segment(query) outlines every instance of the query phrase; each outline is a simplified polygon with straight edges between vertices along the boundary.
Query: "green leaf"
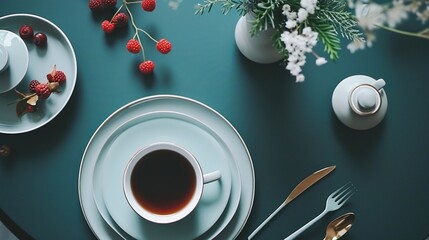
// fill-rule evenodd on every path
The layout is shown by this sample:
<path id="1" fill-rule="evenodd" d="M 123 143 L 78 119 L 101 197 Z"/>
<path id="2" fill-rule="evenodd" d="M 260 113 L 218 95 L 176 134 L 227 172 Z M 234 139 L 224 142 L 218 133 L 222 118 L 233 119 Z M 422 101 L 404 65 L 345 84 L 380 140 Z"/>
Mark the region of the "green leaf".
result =
<path id="1" fill-rule="evenodd" d="M 321 23 L 317 24 L 311 25 L 312 29 L 318 33 L 320 39 L 324 45 L 324 51 L 328 53 L 330 57 L 331 60 L 338 60 L 339 58 L 339 53 L 341 49 L 340 39 L 339 38 L 334 26 L 326 23 Z"/>
<path id="2" fill-rule="evenodd" d="M 224 15 L 228 14 L 231 10 L 235 8 L 242 15 L 243 15 L 248 11 L 246 11 L 244 2 L 242 0 L 236 1 L 238 0 L 204 0 L 204 2 L 203 3 L 199 3 L 195 6 L 196 10 L 194 14 L 197 14 L 202 15 L 206 12 L 210 12 L 213 6 L 219 4 L 221 7 L 221 11 Z"/>
<path id="3" fill-rule="evenodd" d="M 361 41 L 365 41 L 362 33 L 358 28 L 358 24 L 355 16 L 351 12 L 347 11 L 346 4 L 345 0 L 319 0 L 319 9 L 316 13 L 314 17 L 312 16 L 312 20 L 316 19 L 316 21 L 324 23 L 328 23 L 332 24 L 338 34 L 339 33 L 342 37 L 352 41 L 358 40 Z"/>

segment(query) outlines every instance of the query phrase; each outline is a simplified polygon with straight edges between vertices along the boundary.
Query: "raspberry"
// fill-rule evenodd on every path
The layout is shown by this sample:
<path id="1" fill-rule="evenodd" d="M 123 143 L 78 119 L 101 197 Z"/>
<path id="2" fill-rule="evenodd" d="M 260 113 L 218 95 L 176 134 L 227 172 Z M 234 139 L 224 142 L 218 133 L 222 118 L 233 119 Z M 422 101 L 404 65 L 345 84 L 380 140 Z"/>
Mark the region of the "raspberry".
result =
<path id="1" fill-rule="evenodd" d="M 112 33 L 115 29 L 115 25 L 109 21 L 108 20 L 104 20 L 101 25 L 102 29 L 105 33 Z"/>
<path id="2" fill-rule="evenodd" d="M 26 108 L 26 112 L 27 112 L 31 113 L 36 111 L 37 109 L 37 107 L 29 104 L 27 104 Z"/>
<path id="3" fill-rule="evenodd" d="M 143 9 L 144 10 L 150 12 L 151 12 L 155 9 L 156 5 L 156 0 L 143 0 L 141 5 Z"/>
<path id="4" fill-rule="evenodd" d="M 47 78 L 49 82 L 55 82 L 62 83 L 66 81 L 66 76 L 64 72 L 56 69 L 56 65 L 55 64 L 52 70 L 48 75 L 47 73 Z"/>
<path id="5" fill-rule="evenodd" d="M 103 6 L 103 4 L 102 0 L 90 0 L 88 5 L 91 10 L 94 11 L 98 11 L 102 10 Z"/>
<path id="6" fill-rule="evenodd" d="M 136 39 L 132 39 L 128 41 L 126 45 L 127 50 L 132 53 L 136 54 L 140 52 L 141 48 L 141 46 L 139 42 Z"/>
<path id="7" fill-rule="evenodd" d="M 123 27 L 127 25 L 128 23 L 128 16 L 124 13 L 119 13 L 113 18 L 112 23 L 114 24 L 118 27 Z"/>
<path id="8" fill-rule="evenodd" d="M 166 39 L 162 39 L 158 41 L 156 45 L 157 50 L 163 54 L 166 54 L 170 52 L 172 48 L 172 44 L 168 41 Z"/>
<path id="9" fill-rule="evenodd" d="M 155 66 L 153 62 L 154 61 L 147 60 L 149 61 L 146 61 L 142 62 L 139 66 L 139 71 L 144 74 L 149 74 L 153 73 Z"/>
<path id="10" fill-rule="evenodd" d="M 103 2 L 103 6 L 106 8 L 114 8 L 116 6 L 117 2 L 117 0 L 104 0 Z"/>
<path id="11" fill-rule="evenodd" d="M 35 88 L 36 93 L 41 97 L 41 98 L 46 99 L 50 96 L 51 92 L 49 89 L 48 84 L 38 84 Z"/>
<path id="12" fill-rule="evenodd" d="M 36 91 L 35 92 L 35 87 L 41 83 L 37 80 L 32 80 L 29 85 L 29 89 L 31 93 L 35 93 Z"/>
<path id="13" fill-rule="evenodd" d="M 21 26 L 19 30 L 19 34 L 22 39 L 32 39 L 33 37 L 34 32 L 33 31 L 32 27 L 27 25 L 22 25 L 24 26 Z"/>

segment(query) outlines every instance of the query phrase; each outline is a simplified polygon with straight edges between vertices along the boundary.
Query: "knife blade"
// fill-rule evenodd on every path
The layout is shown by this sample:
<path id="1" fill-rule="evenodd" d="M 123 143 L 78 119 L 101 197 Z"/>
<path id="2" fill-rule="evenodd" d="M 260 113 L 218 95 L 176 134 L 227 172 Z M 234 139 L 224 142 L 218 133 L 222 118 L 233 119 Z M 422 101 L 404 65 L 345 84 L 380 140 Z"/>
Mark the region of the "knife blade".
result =
<path id="1" fill-rule="evenodd" d="M 330 173 L 337 167 L 335 166 L 331 166 L 319 170 L 313 173 L 300 182 L 291 192 L 286 199 L 268 218 L 263 222 L 250 234 L 248 238 L 249 240 L 253 238 L 259 231 L 264 226 L 285 206 L 292 201 L 302 193 L 317 182 Z"/>

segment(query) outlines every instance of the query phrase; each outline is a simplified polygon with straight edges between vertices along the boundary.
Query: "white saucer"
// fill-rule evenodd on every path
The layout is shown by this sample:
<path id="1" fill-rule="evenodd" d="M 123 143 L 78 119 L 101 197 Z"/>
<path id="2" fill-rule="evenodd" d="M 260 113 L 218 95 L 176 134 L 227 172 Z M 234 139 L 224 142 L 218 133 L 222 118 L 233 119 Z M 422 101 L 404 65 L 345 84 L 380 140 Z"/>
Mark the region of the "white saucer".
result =
<path id="1" fill-rule="evenodd" d="M 188 116 L 173 112 L 152 112 L 134 119 L 118 129 L 107 144 L 109 146 L 100 158 L 102 162 L 102 182 L 104 202 L 110 214 L 115 221 L 123 230 L 136 239 L 194 239 L 208 230 L 217 220 L 223 212 L 227 204 L 231 191 L 231 175 L 228 164 L 230 156 L 227 156 L 216 141 L 199 123 Z M 155 142 L 173 142 L 190 151 L 199 161 L 204 172 L 221 171 L 221 180 L 205 185 L 203 195 L 196 209 L 183 220 L 169 224 L 154 224 L 140 217 L 129 205 L 123 192 L 122 181 L 125 169 L 130 158 L 141 148 Z"/>
<path id="2" fill-rule="evenodd" d="M 29 62 L 29 56 L 27 47 L 23 40 L 16 34 L 10 31 L 4 30 L 0 30 L 0 45 L 3 45 L 8 55 L 9 60 L 8 63 L 8 67 L 3 69 L 0 73 L 0 93 L 6 92 L 14 88 L 21 82 L 25 75 L 27 71 Z"/>
<path id="3" fill-rule="evenodd" d="M 102 150 L 104 145 L 113 132 L 125 122 L 146 113 L 157 111 L 173 111 L 182 113 L 192 117 L 203 123 L 211 128 L 228 148 L 232 157 L 234 164 L 241 178 L 241 182 L 232 181 L 232 194 L 224 214 L 220 218 L 200 239 L 232 239 L 238 236 L 245 224 L 250 214 L 252 208 L 255 190 L 255 178 L 253 166 L 250 155 L 244 142 L 235 129 L 224 117 L 206 105 L 191 99 L 183 97 L 171 95 L 158 95 L 137 100 L 124 106 L 115 112 L 104 121 L 96 131 L 90 140 L 83 155 L 79 175 L 79 197 L 83 213 L 88 224 L 96 236 L 101 239 L 120 239 L 124 238 L 119 235 L 120 229 L 111 228 L 104 220 L 98 210 L 93 197 L 93 178 L 98 156 Z M 232 206 L 233 196 L 238 196 L 233 192 L 237 187 L 241 190 L 237 200 L 239 200 L 239 206 L 236 212 L 230 211 Z"/>

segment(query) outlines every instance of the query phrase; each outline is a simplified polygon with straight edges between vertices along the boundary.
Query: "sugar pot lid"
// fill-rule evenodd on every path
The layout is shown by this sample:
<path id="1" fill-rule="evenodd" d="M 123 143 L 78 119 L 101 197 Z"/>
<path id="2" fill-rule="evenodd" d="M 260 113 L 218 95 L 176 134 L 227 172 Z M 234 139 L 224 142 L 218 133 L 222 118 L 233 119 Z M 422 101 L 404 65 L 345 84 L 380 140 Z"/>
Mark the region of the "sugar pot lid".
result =
<path id="1" fill-rule="evenodd" d="M 382 121 L 386 113 L 388 104 L 387 100 L 387 96 L 383 88 L 386 83 L 383 79 L 376 80 L 368 76 L 362 75 L 354 75 L 342 80 L 335 89 L 332 96 L 332 106 L 335 113 L 339 120 L 348 127 L 358 130 L 366 130 L 374 127 Z"/>

